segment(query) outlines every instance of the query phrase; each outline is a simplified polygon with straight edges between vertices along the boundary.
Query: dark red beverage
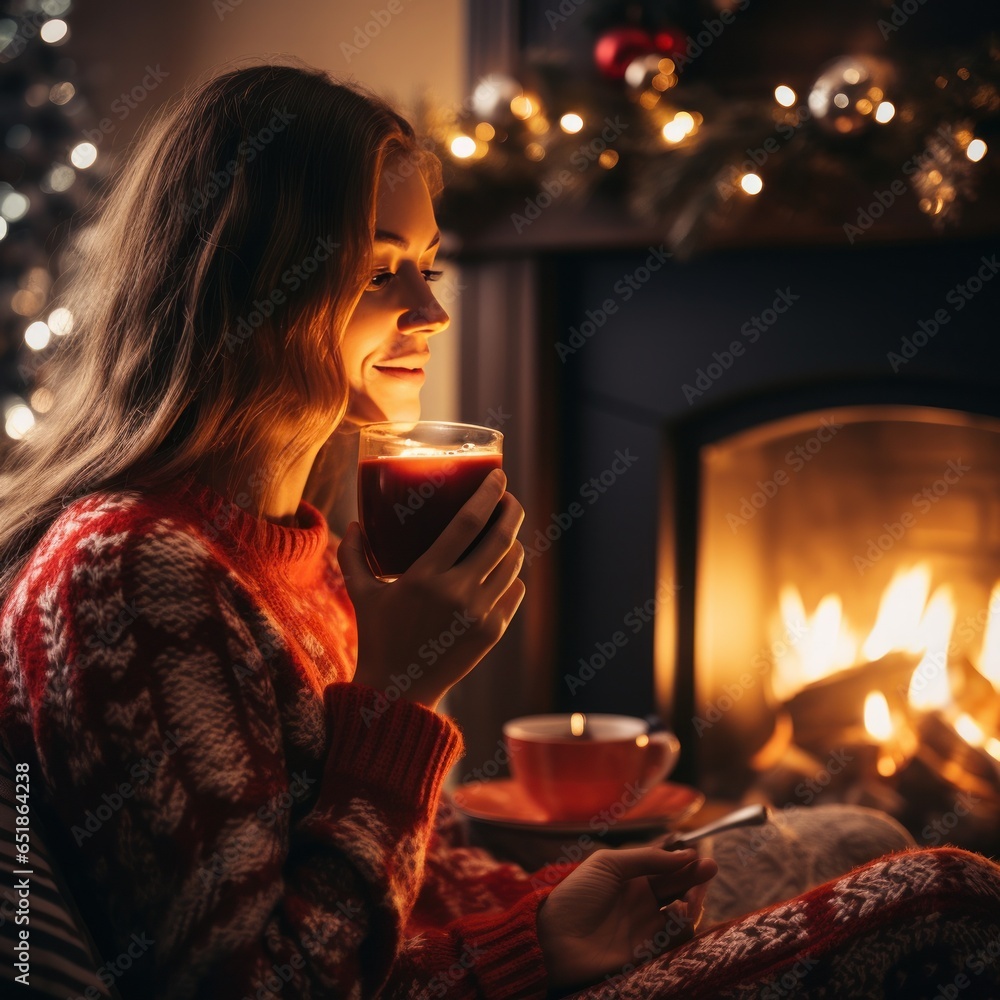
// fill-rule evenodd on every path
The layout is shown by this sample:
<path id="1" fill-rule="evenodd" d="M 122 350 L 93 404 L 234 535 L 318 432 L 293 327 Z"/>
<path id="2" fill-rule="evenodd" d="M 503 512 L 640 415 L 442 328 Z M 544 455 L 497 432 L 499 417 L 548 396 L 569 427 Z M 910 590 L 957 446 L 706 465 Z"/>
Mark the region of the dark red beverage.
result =
<path id="1" fill-rule="evenodd" d="M 492 471 L 502 467 L 502 454 L 479 454 L 468 455 L 396 456 L 362 458 L 359 463 L 358 480 L 359 517 L 375 572 L 380 576 L 395 577 L 406 571 L 419 556 L 425 552 Z"/>

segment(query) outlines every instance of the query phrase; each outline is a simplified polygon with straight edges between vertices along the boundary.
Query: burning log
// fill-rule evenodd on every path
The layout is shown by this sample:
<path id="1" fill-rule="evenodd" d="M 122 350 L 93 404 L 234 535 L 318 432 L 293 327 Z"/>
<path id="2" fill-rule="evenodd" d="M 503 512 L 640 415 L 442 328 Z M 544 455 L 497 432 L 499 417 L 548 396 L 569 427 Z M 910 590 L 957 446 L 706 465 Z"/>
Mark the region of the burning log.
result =
<path id="1" fill-rule="evenodd" d="M 834 747 L 861 742 L 865 739 L 864 708 L 866 696 L 873 690 L 882 690 L 892 710 L 905 711 L 907 689 L 920 657 L 908 653 L 892 652 L 876 661 L 859 664 L 812 683 L 793 696 L 784 706 L 793 720 L 795 743 L 814 754 L 823 755 Z"/>

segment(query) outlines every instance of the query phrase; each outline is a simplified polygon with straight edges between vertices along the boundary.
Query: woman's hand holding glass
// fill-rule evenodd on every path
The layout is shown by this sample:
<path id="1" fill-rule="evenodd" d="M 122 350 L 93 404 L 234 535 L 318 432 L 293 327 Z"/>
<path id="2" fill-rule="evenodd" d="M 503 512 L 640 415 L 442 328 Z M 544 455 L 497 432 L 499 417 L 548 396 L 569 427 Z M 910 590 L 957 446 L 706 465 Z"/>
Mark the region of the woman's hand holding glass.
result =
<path id="1" fill-rule="evenodd" d="M 445 693 L 475 667 L 502 636 L 522 600 L 526 588 L 518 577 L 525 552 L 516 537 L 524 517 L 522 506 L 505 490 L 506 476 L 499 470 L 492 472 L 430 547 L 393 583 L 382 582 L 375 577 L 368 565 L 358 522 L 350 523 L 337 553 L 357 619 L 359 647 L 355 681 L 383 691 L 394 685 L 401 696 L 434 710 Z M 486 525 L 496 508 L 499 512 L 496 520 L 465 558 L 461 558 Z M 401 691 L 400 675 L 412 682 Z"/>

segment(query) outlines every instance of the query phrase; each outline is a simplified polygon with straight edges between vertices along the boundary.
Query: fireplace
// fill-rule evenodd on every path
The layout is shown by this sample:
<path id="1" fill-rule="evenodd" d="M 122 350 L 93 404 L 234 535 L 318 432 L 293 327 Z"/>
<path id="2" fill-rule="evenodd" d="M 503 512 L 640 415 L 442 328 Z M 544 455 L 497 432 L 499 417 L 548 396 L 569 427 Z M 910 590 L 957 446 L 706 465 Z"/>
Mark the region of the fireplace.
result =
<path id="1" fill-rule="evenodd" d="M 731 251 L 668 267 L 556 371 L 565 457 L 557 516 L 596 479 L 607 487 L 551 545 L 560 564 L 559 710 L 640 712 L 652 703 L 686 747 L 677 776 L 723 798 L 759 793 L 779 804 L 832 799 L 886 807 L 918 832 L 975 798 L 982 821 L 968 819 L 955 837 L 980 848 L 996 835 L 1000 764 L 998 717 L 1000 614 L 1000 409 L 997 373 L 988 366 L 995 294 L 949 316 L 948 340 L 926 345 L 894 372 L 892 358 L 985 247 L 969 242 L 892 248 Z M 553 261 L 560 332 L 579 327 L 619 276 L 642 265 L 643 248 L 627 253 L 562 255 Z M 739 333 L 756 316 L 773 321 L 755 343 Z M 800 297 L 783 314 L 766 311 L 782 290 Z M 634 459 L 619 477 L 605 475 L 615 453 Z M 836 781 L 827 764 L 839 752 Z"/>
<path id="2" fill-rule="evenodd" d="M 720 795 L 739 795 L 751 789 L 788 803 L 833 798 L 889 809 L 920 833 L 962 801 L 971 805 L 960 836 L 990 844 L 1000 805 L 1000 566 L 1000 421 L 958 411 L 917 406 L 868 405 L 797 414 L 735 434 L 702 449 L 695 631 L 693 731 L 701 752 L 701 784 Z"/>
<path id="3" fill-rule="evenodd" d="M 983 657 L 994 584 L 999 580 L 1000 370 L 993 362 L 999 281 L 993 282 L 996 240 L 976 225 L 932 241 L 885 226 L 848 245 L 840 228 L 824 230 L 793 221 L 783 233 L 733 232 L 690 261 L 671 258 L 661 233 L 598 197 L 582 211 L 558 202 L 517 235 L 506 217 L 462 240 L 462 414 L 466 420 L 504 413 L 505 469 L 526 510 L 524 578 L 530 594 L 500 646 L 449 697 L 449 708 L 466 729 L 466 775 L 497 767 L 499 726 L 512 715 L 551 711 L 654 713 L 679 734 L 684 749 L 675 777 L 724 798 L 763 794 L 779 805 L 834 798 L 887 807 L 916 832 L 944 830 L 964 845 L 995 847 L 995 674 Z M 510 4 L 472 5 L 470 78 L 511 69 L 517 44 Z M 881 656 L 869 640 L 886 593 L 910 593 L 910 620 Z M 938 702 L 910 690 L 913 674 L 943 644 L 953 663 L 932 673 Z M 782 649 L 784 632 L 801 634 L 804 622 L 813 638 Z M 802 665 L 822 634 L 833 647 Z M 921 651 L 909 635 L 931 636 Z"/>

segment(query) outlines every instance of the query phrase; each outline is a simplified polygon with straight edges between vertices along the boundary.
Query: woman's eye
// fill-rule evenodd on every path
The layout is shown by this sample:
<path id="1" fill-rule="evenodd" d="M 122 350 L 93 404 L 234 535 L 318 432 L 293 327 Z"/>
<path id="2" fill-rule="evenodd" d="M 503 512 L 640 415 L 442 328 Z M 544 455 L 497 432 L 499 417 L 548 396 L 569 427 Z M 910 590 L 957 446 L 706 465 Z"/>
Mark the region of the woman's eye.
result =
<path id="1" fill-rule="evenodd" d="M 386 287 L 395 276 L 394 272 L 386 271 L 375 273 L 371 278 L 368 286 L 370 290 L 378 290 Z M 424 277 L 425 281 L 436 281 L 440 279 L 444 272 L 441 270 L 426 269 L 421 272 Z"/>
<path id="2" fill-rule="evenodd" d="M 392 272 L 379 272 L 372 276 L 369 283 L 369 288 L 374 289 L 379 289 L 388 285 L 390 279 L 394 276 Z"/>

